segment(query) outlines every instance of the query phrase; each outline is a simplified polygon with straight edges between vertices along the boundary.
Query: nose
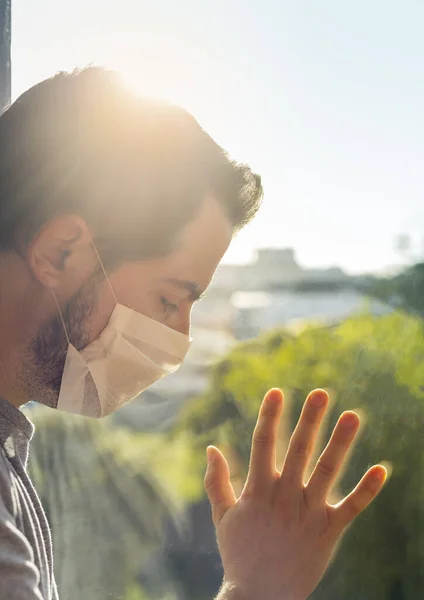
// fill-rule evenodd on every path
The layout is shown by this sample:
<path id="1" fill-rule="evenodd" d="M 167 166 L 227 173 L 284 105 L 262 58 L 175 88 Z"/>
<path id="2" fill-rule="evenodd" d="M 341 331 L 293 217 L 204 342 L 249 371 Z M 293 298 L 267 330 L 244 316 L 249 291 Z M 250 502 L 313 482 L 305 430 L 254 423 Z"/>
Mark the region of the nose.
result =
<path id="1" fill-rule="evenodd" d="M 191 328 L 191 306 L 189 309 L 184 311 L 180 311 L 178 322 L 173 325 L 173 329 L 185 335 L 189 336 Z"/>
<path id="2" fill-rule="evenodd" d="M 176 327 L 174 327 L 175 330 L 185 335 L 189 336 L 191 327 L 190 324 L 190 319 L 187 319 Z"/>

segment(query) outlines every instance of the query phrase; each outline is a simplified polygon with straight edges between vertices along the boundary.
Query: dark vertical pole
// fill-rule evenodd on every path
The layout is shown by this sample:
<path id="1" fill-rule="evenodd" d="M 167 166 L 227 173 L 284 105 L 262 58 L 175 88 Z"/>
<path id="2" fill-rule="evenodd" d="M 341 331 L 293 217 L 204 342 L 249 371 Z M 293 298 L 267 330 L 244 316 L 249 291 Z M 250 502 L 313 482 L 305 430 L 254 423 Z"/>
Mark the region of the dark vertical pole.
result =
<path id="1" fill-rule="evenodd" d="M 11 0 L 0 0 L 0 112 L 11 103 L 11 99 Z"/>

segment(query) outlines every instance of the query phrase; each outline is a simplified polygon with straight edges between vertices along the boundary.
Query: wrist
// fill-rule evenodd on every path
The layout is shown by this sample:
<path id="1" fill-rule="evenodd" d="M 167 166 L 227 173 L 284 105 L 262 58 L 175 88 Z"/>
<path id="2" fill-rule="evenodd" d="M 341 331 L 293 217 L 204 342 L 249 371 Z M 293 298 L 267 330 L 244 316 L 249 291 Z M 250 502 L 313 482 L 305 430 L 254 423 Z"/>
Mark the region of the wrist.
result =
<path id="1" fill-rule="evenodd" d="M 218 595 L 215 600 L 263 600 L 264 596 L 263 593 L 260 597 L 247 596 L 244 592 L 240 591 L 240 588 L 235 585 L 224 580 L 222 586 Z M 307 597 L 296 595 L 298 596 L 287 594 L 277 600 L 307 600 Z"/>
<path id="2" fill-rule="evenodd" d="M 217 600 L 250 600 L 244 596 L 236 586 L 228 582 L 224 582 L 216 599 Z"/>

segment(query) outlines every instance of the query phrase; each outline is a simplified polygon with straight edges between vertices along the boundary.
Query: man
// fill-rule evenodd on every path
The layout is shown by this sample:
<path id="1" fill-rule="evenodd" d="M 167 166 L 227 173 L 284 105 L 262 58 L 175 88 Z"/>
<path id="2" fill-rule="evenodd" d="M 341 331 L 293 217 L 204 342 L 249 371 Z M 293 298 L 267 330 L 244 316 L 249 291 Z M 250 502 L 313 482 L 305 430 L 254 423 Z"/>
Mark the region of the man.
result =
<path id="1" fill-rule="evenodd" d="M 125 404 L 161 377 L 177 369 L 187 350 L 191 307 L 207 287 L 235 232 L 249 222 L 259 207 L 262 191 L 260 178 L 246 166 L 234 163 L 183 109 L 131 96 L 120 84 L 115 74 L 96 67 L 79 72 L 61 73 L 27 91 L 0 118 L 0 598 L 14 600 L 53 600 L 58 597 L 53 574 L 51 539 L 44 512 L 26 471 L 28 447 L 34 429 L 19 408 L 32 398 L 50 407 L 91 417 L 103 417 Z M 217 448 L 208 448 L 209 463 L 205 483 L 212 507 L 225 574 L 220 600 L 269 600 L 306 598 L 316 585 L 345 526 L 368 504 L 381 488 L 385 474 L 382 466 L 371 469 L 350 497 L 337 507 L 328 507 L 325 498 L 359 426 L 355 413 L 342 415 L 331 440 L 306 488 L 302 480 L 328 399 L 326 393 L 318 389 L 308 397 L 281 474 L 275 468 L 275 437 L 282 406 L 282 393 L 274 389 L 265 397 L 255 432 L 249 477 L 241 499 L 235 500 L 225 459 Z"/>

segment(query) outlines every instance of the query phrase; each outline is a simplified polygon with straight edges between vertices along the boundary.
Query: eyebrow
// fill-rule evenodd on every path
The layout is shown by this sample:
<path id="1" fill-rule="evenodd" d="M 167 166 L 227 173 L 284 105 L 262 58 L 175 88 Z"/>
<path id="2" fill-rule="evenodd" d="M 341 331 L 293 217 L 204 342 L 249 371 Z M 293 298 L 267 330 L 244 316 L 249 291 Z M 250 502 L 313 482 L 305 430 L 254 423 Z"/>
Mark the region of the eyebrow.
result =
<path id="1" fill-rule="evenodd" d="M 169 278 L 167 279 L 161 280 L 175 287 L 189 292 L 189 299 L 193 302 L 200 300 L 204 294 L 199 285 L 194 281 L 181 280 L 177 278 Z"/>

